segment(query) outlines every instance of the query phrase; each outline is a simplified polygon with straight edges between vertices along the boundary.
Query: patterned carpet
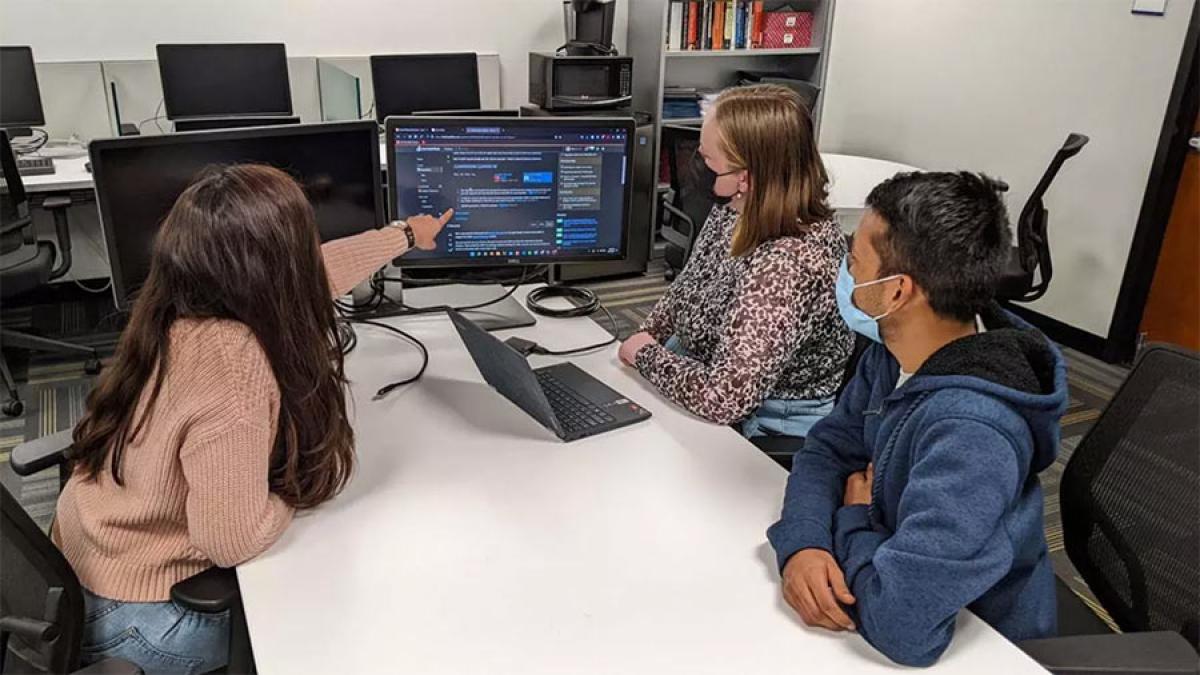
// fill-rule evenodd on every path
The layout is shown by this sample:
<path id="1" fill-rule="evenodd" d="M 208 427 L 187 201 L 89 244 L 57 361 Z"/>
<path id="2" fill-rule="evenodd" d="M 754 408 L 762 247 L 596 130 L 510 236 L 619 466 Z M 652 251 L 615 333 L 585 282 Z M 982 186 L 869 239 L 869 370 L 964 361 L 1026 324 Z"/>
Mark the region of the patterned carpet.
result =
<path id="1" fill-rule="evenodd" d="M 52 470 L 21 480 L 7 466 L 9 451 L 20 442 L 72 427 L 82 414 L 85 398 L 95 379 L 83 372 L 83 361 L 14 351 L 6 353 L 26 405 L 24 416 L 13 419 L 0 416 L 0 479 L 41 525 L 48 526 L 58 492 L 57 475 Z M 1069 457 L 1124 378 L 1128 369 L 1103 363 L 1073 350 L 1065 350 L 1069 366 L 1070 406 L 1062 422 L 1063 429 L 1060 453 L 1055 465 L 1040 475 L 1045 493 L 1045 528 L 1056 573 L 1105 619 L 1105 615 L 1074 570 L 1064 552 L 1057 487 Z M 116 340 L 120 315 L 114 312 L 109 294 L 89 296 L 80 292 L 29 307 L 4 308 L 3 326 L 98 347 L 105 356 L 110 355 Z M 620 336 L 624 337 L 635 331 L 666 288 L 660 261 L 654 261 L 645 276 L 589 284 L 617 319 Z M 600 319 L 598 323 L 608 329 L 607 319 Z"/>

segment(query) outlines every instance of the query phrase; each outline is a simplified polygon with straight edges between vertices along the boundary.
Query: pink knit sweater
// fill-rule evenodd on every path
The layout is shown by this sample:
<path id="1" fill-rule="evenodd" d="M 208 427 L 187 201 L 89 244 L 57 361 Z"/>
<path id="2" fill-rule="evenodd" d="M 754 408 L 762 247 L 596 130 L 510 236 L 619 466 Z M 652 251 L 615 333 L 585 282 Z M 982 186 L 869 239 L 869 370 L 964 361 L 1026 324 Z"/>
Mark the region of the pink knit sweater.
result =
<path id="1" fill-rule="evenodd" d="M 169 600 L 171 585 L 213 566 L 230 567 L 250 560 L 272 546 L 291 521 L 293 510 L 268 490 L 269 456 L 274 442 L 280 402 L 278 387 L 266 356 L 248 327 L 235 321 L 180 319 L 171 327 L 171 360 L 154 414 L 137 438 L 125 448 L 122 463 L 124 486 L 117 486 L 105 470 L 93 481 L 73 475 L 59 499 L 53 537 L 86 588 L 100 596 L 121 601 L 146 602 Z M 408 247 L 403 231 L 387 227 L 323 245 L 324 261 L 335 295 L 342 295 Z"/>

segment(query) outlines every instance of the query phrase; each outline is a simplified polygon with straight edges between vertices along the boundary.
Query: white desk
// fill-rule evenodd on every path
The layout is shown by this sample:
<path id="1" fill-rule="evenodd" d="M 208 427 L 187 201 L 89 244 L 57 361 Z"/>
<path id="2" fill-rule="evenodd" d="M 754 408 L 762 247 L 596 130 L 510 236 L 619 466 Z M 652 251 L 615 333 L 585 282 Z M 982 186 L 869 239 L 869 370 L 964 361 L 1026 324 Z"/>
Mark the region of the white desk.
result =
<path id="1" fill-rule="evenodd" d="M 27 192 L 31 193 L 94 189 L 94 184 L 92 174 L 84 168 L 89 158 L 85 155 L 66 159 L 55 158 L 54 163 L 56 170 L 54 174 L 31 176 L 22 176 L 22 181 Z"/>
<path id="2" fill-rule="evenodd" d="M 414 349 L 378 328 L 360 327 L 358 347 L 346 362 L 354 404 L 359 465 L 355 477 L 340 498 L 297 520 L 270 552 L 238 569 L 257 665 L 262 673 L 687 673 L 891 673 L 892 667 L 855 634 L 836 635 L 803 627 L 781 601 L 774 558 L 763 534 L 779 513 L 786 472 L 731 430 L 700 421 L 674 408 L 616 362 L 616 347 L 576 359 L 577 364 L 654 412 L 646 423 L 565 445 L 483 383 L 446 317 L 439 315 L 397 321 L 430 347 L 430 364 L 424 379 L 378 402 L 370 399 L 377 387 L 412 374 L 419 360 Z M 1017 674 L 1044 671 L 979 619 L 963 613 L 957 638 L 933 672 Z M 607 335 L 588 319 L 539 319 L 538 326 L 517 331 L 555 350 L 599 341 Z"/>

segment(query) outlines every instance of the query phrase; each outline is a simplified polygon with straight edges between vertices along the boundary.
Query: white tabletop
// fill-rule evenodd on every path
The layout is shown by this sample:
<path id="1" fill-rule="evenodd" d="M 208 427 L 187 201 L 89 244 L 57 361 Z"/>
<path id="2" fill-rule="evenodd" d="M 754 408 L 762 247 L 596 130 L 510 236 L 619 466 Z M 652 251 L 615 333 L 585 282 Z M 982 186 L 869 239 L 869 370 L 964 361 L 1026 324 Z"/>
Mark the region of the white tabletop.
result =
<path id="1" fill-rule="evenodd" d="M 86 170 L 87 155 L 77 157 L 65 158 L 54 158 L 55 173 L 46 175 L 22 176 L 22 181 L 27 192 L 33 193 L 92 189 L 94 185 L 92 174 Z"/>
<path id="2" fill-rule="evenodd" d="M 419 362 L 415 350 L 379 328 L 360 327 L 357 350 L 348 359 L 359 462 L 355 477 L 340 498 L 296 520 L 274 548 L 238 570 L 258 668 L 262 673 L 740 673 L 888 673 L 894 668 L 856 635 L 805 629 L 780 599 L 777 573 L 764 531 L 778 516 L 786 473 L 732 430 L 700 421 L 675 408 L 617 362 L 615 346 L 574 361 L 654 413 L 650 422 L 565 444 L 485 385 L 445 315 L 392 320 L 424 341 L 431 353 L 424 379 L 379 401 L 370 400 L 377 387 L 413 374 Z M 1044 671 L 982 621 L 964 612 L 953 644 L 933 672 L 1032 673 Z M 539 319 L 538 326 L 515 331 L 555 350 L 601 341 L 607 334 L 587 319 Z"/>

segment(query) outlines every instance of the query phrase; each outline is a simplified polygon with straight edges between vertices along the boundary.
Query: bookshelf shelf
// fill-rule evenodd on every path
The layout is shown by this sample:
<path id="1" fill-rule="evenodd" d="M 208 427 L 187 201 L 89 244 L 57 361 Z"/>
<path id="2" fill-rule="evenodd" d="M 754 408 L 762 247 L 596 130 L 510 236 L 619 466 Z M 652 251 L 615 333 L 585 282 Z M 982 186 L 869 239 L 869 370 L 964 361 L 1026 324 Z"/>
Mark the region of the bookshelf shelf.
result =
<path id="1" fill-rule="evenodd" d="M 821 49 L 817 47 L 807 48 L 761 49 L 700 50 L 664 50 L 664 56 L 668 58 L 696 58 L 727 57 L 740 58 L 751 57 L 817 55 L 821 54 Z"/>

